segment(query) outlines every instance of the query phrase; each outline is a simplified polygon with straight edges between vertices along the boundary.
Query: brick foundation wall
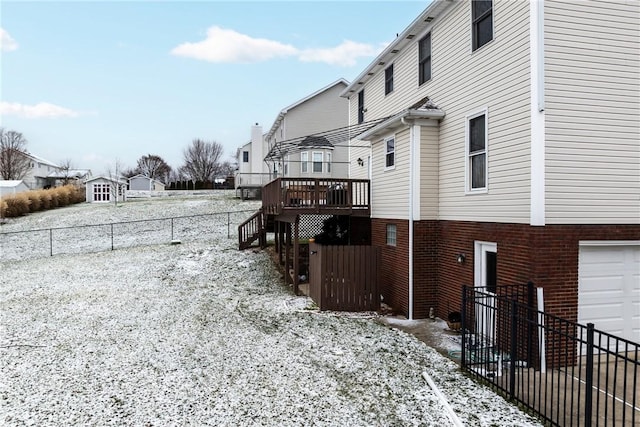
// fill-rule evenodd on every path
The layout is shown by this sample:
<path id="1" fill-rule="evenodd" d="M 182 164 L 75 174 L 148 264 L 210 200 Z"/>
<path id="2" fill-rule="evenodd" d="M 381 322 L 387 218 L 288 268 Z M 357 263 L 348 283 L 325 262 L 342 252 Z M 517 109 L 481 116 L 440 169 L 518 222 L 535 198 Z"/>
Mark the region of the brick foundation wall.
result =
<path id="1" fill-rule="evenodd" d="M 374 219 L 371 222 L 371 235 L 372 245 L 381 247 L 381 252 L 382 264 L 380 270 L 381 279 L 380 282 L 384 303 L 394 308 L 397 313 L 407 316 L 408 314 L 408 237 L 408 222 L 404 220 Z M 397 230 L 397 244 L 395 247 L 386 245 L 386 224 L 396 224 Z"/>
<path id="2" fill-rule="evenodd" d="M 427 318 L 430 307 L 435 307 L 437 317 L 446 319 L 450 311 L 460 311 L 462 285 L 474 286 L 474 241 L 496 242 L 497 246 L 497 276 L 499 285 L 520 284 L 533 281 L 536 286 L 544 288 L 545 310 L 551 313 L 577 322 L 578 292 L 578 268 L 579 240 L 640 240 L 640 225 L 550 225 L 542 227 L 534 227 L 524 224 L 487 223 L 455 221 L 420 221 L 414 223 L 414 318 Z M 382 247 L 383 265 L 381 269 L 384 301 L 401 314 L 408 315 L 408 220 L 372 219 L 372 244 Z M 395 223 L 397 227 L 397 247 L 386 246 L 386 227 L 387 223 Z M 465 254 L 466 260 L 462 265 L 457 262 L 458 254 Z"/>

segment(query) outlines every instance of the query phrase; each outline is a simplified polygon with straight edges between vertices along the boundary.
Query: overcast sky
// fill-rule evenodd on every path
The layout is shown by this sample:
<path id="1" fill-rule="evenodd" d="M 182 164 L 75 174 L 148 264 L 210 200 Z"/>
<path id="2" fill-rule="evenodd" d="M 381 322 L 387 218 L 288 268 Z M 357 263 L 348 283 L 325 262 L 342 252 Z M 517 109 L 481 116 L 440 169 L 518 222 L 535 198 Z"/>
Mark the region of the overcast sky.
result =
<path id="1" fill-rule="evenodd" d="M 215 1 L 181 2 L 121 1 L 31 2 L 3 0 L 0 12 L 1 57 L 0 126 L 21 132 L 28 141 L 28 151 L 55 163 L 70 159 L 76 168 L 91 168 L 95 176 L 114 167 L 116 160 L 125 167 L 133 167 L 142 155 L 157 154 L 173 167 L 182 165 L 182 151 L 195 138 L 219 141 L 225 148 L 225 158 L 232 158 L 237 148 L 250 140 L 250 126 L 257 122 L 267 131 L 280 110 L 340 78 L 353 80 L 372 59 L 427 7 L 429 1 L 343 1 L 223 2 Z"/>

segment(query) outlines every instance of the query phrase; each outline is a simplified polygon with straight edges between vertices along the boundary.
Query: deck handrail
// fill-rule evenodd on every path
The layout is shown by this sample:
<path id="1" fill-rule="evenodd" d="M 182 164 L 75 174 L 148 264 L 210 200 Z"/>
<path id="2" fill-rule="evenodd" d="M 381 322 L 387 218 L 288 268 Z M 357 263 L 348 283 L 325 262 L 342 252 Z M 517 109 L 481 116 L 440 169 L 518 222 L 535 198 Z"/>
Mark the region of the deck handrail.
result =
<path id="1" fill-rule="evenodd" d="M 238 226 L 239 249 L 242 250 L 250 247 L 252 243 L 258 240 L 261 247 L 266 247 L 265 229 L 264 228 L 263 213 L 261 209 L 254 214 Z"/>
<path id="2" fill-rule="evenodd" d="M 266 215 L 279 215 L 288 211 L 316 212 L 327 211 L 350 213 L 355 210 L 369 212 L 370 206 L 370 190 L 369 179 L 315 178 L 287 178 L 281 177 L 270 182 L 262 188 L 262 206 Z"/>

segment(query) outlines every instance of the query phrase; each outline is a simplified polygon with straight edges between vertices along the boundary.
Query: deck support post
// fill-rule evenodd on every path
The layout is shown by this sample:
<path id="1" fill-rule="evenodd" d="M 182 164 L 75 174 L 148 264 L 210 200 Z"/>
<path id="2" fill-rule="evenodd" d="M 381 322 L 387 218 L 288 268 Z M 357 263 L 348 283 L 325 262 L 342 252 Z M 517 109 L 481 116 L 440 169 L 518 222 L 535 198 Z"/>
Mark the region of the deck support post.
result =
<path id="1" fill-rule="evenodd" d="M 297 215 L 294 224 L 294 244 L 293 249 L 294 253 L 293 260 L 293 287 L 295 295 L 299 295 L 299 215 Z"/>

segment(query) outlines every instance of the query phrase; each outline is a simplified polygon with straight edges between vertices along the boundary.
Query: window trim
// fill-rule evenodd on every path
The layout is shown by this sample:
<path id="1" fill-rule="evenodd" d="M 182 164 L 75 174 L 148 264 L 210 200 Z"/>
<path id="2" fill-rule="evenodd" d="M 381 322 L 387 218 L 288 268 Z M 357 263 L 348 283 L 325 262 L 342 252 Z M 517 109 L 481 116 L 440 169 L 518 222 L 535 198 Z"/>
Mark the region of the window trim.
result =
<path id="1" fill-rule="evenodd" d="M 309 155 L 308 157 L 309 152 L 308 151 L 304 151 L 300 153 L 300 157 L 301 173 L 305 174 L 309 174 L 308 167 L 308 163 Z"/>
<path id="2" fill-rule="evenodd" d="M 485 0 L 487 1 L 491 1 L 491 8 L 479 17 L 474 17 L 473 5 L 473 1 L 470 2 L 471 12 L 471 49 L 472 53 L 480 49 L 494 40 L 495 36 L 494 8 L 494 4 L 493 0 Z M 477 26 L 478 21 L 480 21 L 489 14 L 491 19 L 491 39 L 479 46 L 477 46 L 476 32 Z"/>
<path id="3" fill-rule="evenodd" d="M 397 224 L 393 223 L 387 223 L 386 226 L 386 245 L 389 246 L 393 247 L 397 247 Z"/>
<path id="4" fill-rule="evenodd" d="M 383 139 L 384 145 L 383 144 L 384 162 L 384 171 L 395 169 L 396 165 L 396 135 L 394 134 Z M 393 154 L 393 165 L 388 165 L 387 157 L 389 154 Z M 388 152 L 388 145 L 387 143 L 393 139 L 393 150 Z"/>
<path id="5" fill-rule="evenodd" d="M 387 95 L 391 94 L 394 90 L 394 65 L 392 62 L 385 70 L 385 82 L 384 87 L 385 95 Z"/>
<path id="6" fill-rule="evenodd" d="M 489 121 L 488 108 L 486 107 L 481 110 L 476 111 L 470 114 L 465 117 L 465 182 L 465 194 L 482 194 L 488 192 L 489 184 L 489 169 L 488 165 L 489 155 L 489 137 L 488 139 Z M 471 143 L 470 138 L 470 121 L 484 115 L 485 130 L 484 128 L 484 148 L 483 153 L 474 153 L 474 157 L 480 154 L 484 154 L 485 158 L 484 165 L 485 168 L 484 187 L 472 188 L 472 169 L 471 162 L 472 156 L 470 152 Z"/>
<path id="7" fill-rule="evenodd" d="M 418 84 L 419 86 L 431 80 L 432 76 L 432 46 L 431 31 L 419 40 L 418 45 L 418 77 L 419 81 Z M 429 56 L 422 59 L 422 42 L 429 37 Z M 423 71 L 423 64 L 429 60 L 429 75 L 427 79 L 425 79 Z"/>
<path id="8" fill-rule="evenodd" d="M 249 151 L 243 150 L 242 154 L 243 156 L 243 163 L 248 163 L 249 161 Z"/>
<path id="9" fill-rule="evenodd" d="M 330 152 L 326 152 L 325 155 L 327 167 L 327 173 L 331 173 L 331 152 L 329 151 Z"/>

